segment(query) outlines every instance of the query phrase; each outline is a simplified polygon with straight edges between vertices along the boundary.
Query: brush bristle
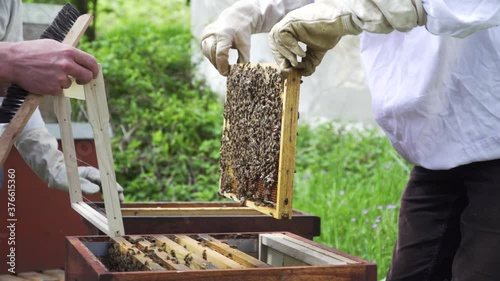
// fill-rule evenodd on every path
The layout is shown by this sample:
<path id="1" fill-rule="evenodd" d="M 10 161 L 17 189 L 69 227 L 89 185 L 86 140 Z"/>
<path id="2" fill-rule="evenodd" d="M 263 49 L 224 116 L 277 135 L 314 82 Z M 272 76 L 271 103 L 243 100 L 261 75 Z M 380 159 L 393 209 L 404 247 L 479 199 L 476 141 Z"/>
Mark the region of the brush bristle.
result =
<path id="1" fill-rule="evenodd" d="M 41 36 L 42 39 L 53 39 L 59 42 L 62 42 L 69 31 L 73 25 L 80 15 L 80 14 L 76 7 L 69 3 L 63 6 L 63 7 L 54 20 L 50 26 L 45 30 Z"/>
<path id="2" fill-rule="evenodd" d="M 51 39 L 62 42 L 73 25 L 80 15 L 78 9 L 70 3 L 66 3 L 51 24 L 42 34 L 40 38 L 43 39 Z M 8 89 L 5 97 L 0 108 L 0 123 L 9 123 L 15 115 L 23 103 L 29 93 L 21 87 L 13 83 Z"/>

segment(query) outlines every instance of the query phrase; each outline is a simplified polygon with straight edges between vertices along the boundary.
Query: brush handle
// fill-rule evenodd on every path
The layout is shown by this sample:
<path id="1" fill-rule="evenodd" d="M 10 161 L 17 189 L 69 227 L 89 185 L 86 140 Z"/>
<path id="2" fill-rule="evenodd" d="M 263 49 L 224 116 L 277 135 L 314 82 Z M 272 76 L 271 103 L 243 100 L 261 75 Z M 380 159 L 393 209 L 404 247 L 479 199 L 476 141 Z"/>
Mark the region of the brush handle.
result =
<path id="1" fill-rule="evenodd" d="M 0 137 L 0 148 L 1 166 L 3 166 L 11 150 L 25 126 L 34 112 L 43 100 L 44 96 L 30 93 L 25 100 L 11 121 L 6 129 Z M 94 16 L 90 14 L 84 14 L 77 19 L 68 33 L 62 43 L 76 47 L 81 38 L 89 26 Z"/>

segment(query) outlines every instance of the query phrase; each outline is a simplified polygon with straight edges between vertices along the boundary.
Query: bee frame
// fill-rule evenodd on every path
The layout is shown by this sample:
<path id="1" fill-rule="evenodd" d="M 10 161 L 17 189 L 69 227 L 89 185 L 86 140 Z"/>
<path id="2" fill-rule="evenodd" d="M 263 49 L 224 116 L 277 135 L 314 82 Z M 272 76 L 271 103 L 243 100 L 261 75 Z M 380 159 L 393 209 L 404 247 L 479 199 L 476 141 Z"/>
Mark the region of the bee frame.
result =
<path id="1" fill-rule="evenodd" d="M 279 159 L 273 168 L 278 173 L 269 178 L 261 173 L 260 179 L 253 182 L 238 182 L 237 170 L 243 165 L 251 165 L 247 163 L 240 163 L 246 159 L 241 156 L 231 159 L 225 155 L 225 145 L 231 142 L 230 133 L 237 122 L 254 122 L 247 119 L 255 112 L 246 112 L 236 120 L 229 116 L 230 104 L 233 92 L 246 90 L 238 87 L 244 87 L 245 83 L 252 83 L 256 81 L 247 81 L 253 78 L 242 77 L 241 81 L 231 75 L 238 75 L 236 71 L 246 71 L 254 73 L 264 71 L 263 78 L 257 78 L 261 82 L 268 83 L 271 79 L 276 79 L 277 67 L 273 64 L 239 64 L 233 66 L 228 77 L 228 91 L 225 102 L 223 131 L 221 153 L 221 170 L 219 186 L 219 194 L 277 219 L 291 219 L 293 211 L 292 205 L 295 168 L 295 161 L 299 98 L 301 77 L 296 70 L 291 71 L 286 78 L 273 85 L 257 85 L 257 87 L 266 87 L 265 94 L 273 87 L 279 87 L 281 103 L 281 112 L 278 120 L 270 120 L 271 124 L 264 123 L 263 129 L 269 128 L 264 134 L 274 131 L 279 128 Z M 264 179 L 274 185 L 271 189 L 272 194 L 264 195 L 265 200 L 259 199 L 256 193 L 261 192 Z M 264 148 L 268 143 L 258 143 L 267 137 L 257 140 L 248 138 L 248 142 L 254 142 L 254 147 Z M 267 107 L 267 103 L 263 101 L 263 105 L 253 105 L 253 109 L 258 106 Z M 236 151 L 232 155 L 240 155 L 246 152 Z M 250 158 L 260 158 L 259 154 L 252 154 Z M 249 123 L 248 130 L 243 126 L 245 131 L 253 131 Z M 268 118 L 268 115 L 253 118 Z M 254 184 L 260 187 L 247 187 Z M 253 179 L 260 176 L 252 174 Z M 254 168 L 244 167 L 244 169 L 250 170 Z M 239 83 L 231 83 L 232 79 Z M 277 105 L 271 103 L 272 107 Z M 235 138 L 239 137 L 232 134 Z M 245 93 L 251 95 L 253 93 Z"/>
<path id="2" fill-rule="evenodd" d="M 104 200 L 106 216 L 96 210 L 87 204 L 83 199 L 78 168 L 74 141 L 71 123 L 71 109 L 70 98 L 64 95 L 59 96 L 54 98 L 54 106 L 61 132 L 61 139 L 64 155 L 68 179 L 71 205 L 74 210 L 104 233 L 112 237 L 121 236 L 125 234 L 120 206 L 119 197 L 117 189 L 116 177 L 114 169 L 109 132 L 109 114 L 104 82 L 101 66 L 99 66 L 99 76 L 83 87 L 88 113 L 88 120 L 93 129 L 94 138 Z"/>

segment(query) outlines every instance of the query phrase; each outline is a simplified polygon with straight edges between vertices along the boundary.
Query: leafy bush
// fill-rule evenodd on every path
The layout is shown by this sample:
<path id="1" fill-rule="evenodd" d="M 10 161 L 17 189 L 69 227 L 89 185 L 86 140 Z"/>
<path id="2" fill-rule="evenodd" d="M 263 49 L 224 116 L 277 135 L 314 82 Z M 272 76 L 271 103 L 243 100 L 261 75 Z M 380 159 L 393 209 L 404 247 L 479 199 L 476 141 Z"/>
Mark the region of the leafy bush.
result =
<path id="1" fill-rule="evenodd" d="M 124 186 L 127 201 L 180 201 L 213 200 L 217 198 L 218 178 L 218 162 L 222 124 L 222 105 L 217 96 L 200 82 L 194 79 L 193 67 L 190 50 L 191 38 L 188 21 L 179 21 L 177 16 L 170 20 L 167 15 L 177 13 L 175 9 L 164 12 L 165 21 L 162 25 L 150 23 L 147 18 L 130 18 L 118 25 L 108 26 L 95 42 L 82 44 L 81 49 L 92 53 L 102 65 L 114 133 L 113 146 L 115 166 L 118 181 Z M 176 9 L 187 9 L 179 4 Z"/>

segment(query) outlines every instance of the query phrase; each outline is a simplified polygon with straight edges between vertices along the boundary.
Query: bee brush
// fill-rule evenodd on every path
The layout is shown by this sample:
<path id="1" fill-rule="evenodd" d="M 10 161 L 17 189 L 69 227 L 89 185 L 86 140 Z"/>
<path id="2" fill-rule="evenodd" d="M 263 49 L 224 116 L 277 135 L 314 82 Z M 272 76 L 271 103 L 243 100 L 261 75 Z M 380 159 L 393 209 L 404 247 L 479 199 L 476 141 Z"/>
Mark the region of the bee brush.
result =
<path id="1" fill-rule="evenodd" d="M 18 85 L 11 85 L 7 90 L 7 94 L 0 107 L 0 123 L 8 123 L 8 126 L 0 137 L 0 153 L 1 165 L 2 167 L 19 135 L 32 115 L 43 99 L 42 95 L 29 93 Z M 79 11 L 72 5 L 68 3 L 61 10 L 50 25 L 41 36 L 41 39 L 52 39 L 74 47 L 76 46 L 93 19 L 91 14 L 80 15 Z"/>

